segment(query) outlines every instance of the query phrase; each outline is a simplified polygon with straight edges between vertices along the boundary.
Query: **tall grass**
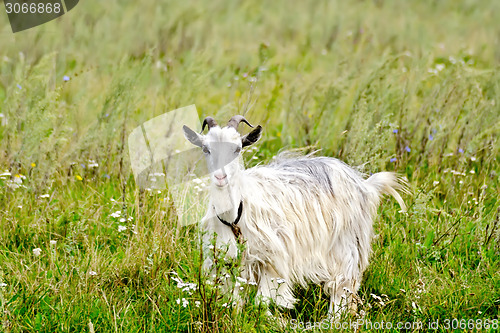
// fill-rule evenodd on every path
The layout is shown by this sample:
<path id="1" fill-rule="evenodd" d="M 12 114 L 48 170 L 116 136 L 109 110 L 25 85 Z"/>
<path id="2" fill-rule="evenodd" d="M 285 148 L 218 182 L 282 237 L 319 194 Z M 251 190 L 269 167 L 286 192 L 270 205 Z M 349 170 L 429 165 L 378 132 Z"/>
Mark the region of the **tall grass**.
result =
<path id="1" fill-rule="evenodd" d="M 265 316 L 267 309 L 252 304 L 253 286 L 244 286 L 250 300 L 240 314 L 233 311 L 231 295 L 206 282 L 201 274 L 199 234 L 195 225 L 180 227 L 171 197 L 165 192 L 145 191 L 136 187 L 127 156 L 126 135 L 146 120 L 179 107 L 196 104 L 201 117 L 211 115 L 222 121 L 239 112 L 266 130 L 257 150 L 247 152 L 247 166 L 268 162 L 280 149 L 320 149 L 320 155 L 337 157 L 369 173 L 390 169 L 406 175 L 414 195 L 405 197 L 410 210 L 402 214 L 393 200 L 384 200 L 376 218 L 372 258 L 363 279 L 357 317 L 372 321 L 409 322 L 454 319 L 499 319 L 500 297 L 500 139 L 499 4 L 491 1 L 277 1 L 143 2 L 127 1 L 83 2 L 58 20 L 13 36 L 4 16 L 0 38 L 0 174 L 0 236 L 0 330 L 7 332 L 56 331 L 281 331 L 290 320 L 317 322 L 326 317 L 328 301 L 318 285 L 296 291 L 300 301 L 293 311 L 272 309 L 276 317 Z M 174 279 L 197 286 L 184 291 Z"/>

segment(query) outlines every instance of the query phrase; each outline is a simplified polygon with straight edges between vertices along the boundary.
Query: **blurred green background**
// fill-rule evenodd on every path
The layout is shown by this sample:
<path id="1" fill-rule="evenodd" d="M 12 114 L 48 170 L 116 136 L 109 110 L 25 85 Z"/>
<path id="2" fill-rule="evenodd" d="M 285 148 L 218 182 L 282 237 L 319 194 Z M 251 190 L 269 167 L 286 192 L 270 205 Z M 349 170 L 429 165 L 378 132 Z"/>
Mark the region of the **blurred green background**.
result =
<path id="1" fill-rule="evenodd" d="M 169 194 L 141 190 L 135 185 L 128 158 L 127 137 L 131 130 L 157 115 L 195 103 L 201 117 L 212 115 L 222 123 L 234 114 L 244 114 L 251 123 L 263 125 L 264 135 L 257 149 L 246 152 L 247 166 L 268 162 L 280 149 L 320 149 L 320 155 L 337 157 L 367 173 L 390 169 L 399 172 L 408 178 L 413 195 L 404 197 L 410 210 L 403 215 L 393 200 L 384 201 L 376 219 L 371 263 L 362 283 L 357 317 L 373 321 L 422 321 L 451 319 L 498 320 L 500 303 L 499 243 L 500 103 L 500 2 L 490 1 L 187 1 L 82 1 L 62 18 L 13 35 L 5 13 L 0 14 L 0 326 L 4 332 L 39 331 L 282 331 L 278 323 L 250 301 L 240 315 L 223 305 L 231 299 L 211 289 L 199 288 L 190 295 L 180 290 L 171 278 L 174 271 L 184 281 L 198 283 L 200 256 L 196 227 L 179 227 Z M 327 302 L 318 285 L 297 292 L 301 301 L 294 311 L 276 311 L 282 323 L 290 320 L 319 321 L 326 316 Z"/>

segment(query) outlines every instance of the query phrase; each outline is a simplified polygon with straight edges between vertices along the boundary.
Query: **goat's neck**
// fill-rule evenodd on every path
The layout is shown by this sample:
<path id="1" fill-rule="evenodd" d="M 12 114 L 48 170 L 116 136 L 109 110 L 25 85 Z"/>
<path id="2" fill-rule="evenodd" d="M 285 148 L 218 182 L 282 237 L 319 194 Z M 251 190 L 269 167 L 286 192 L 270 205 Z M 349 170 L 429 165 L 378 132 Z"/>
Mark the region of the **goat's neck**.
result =
<path id="1" fill-rule="evenodd" d="M 240 177 L 235 177 L 226 187 L 222 188 L 218 188 L 214 185 L 212 185 L 211 192 L 211 202 L 216 214 L 221 218 L 229 222 L 233 221 L 237 218 L 239 204 L 242 199 L 241 194 Z"/>

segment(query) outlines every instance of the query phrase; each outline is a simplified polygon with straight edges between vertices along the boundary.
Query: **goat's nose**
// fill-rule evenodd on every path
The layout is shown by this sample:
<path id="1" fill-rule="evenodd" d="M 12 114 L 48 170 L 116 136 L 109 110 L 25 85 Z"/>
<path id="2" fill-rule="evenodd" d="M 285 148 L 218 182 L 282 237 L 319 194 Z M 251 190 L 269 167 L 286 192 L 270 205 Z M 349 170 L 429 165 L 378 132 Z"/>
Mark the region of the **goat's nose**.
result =
<path id="1" fill-rule="evenodd" d="M 226 178 L 228 176 L 225 174 L 220 174 L 218 175 L 214 175 L 216 179 L 217 178 L 218 180 L 222 180 Z"/>

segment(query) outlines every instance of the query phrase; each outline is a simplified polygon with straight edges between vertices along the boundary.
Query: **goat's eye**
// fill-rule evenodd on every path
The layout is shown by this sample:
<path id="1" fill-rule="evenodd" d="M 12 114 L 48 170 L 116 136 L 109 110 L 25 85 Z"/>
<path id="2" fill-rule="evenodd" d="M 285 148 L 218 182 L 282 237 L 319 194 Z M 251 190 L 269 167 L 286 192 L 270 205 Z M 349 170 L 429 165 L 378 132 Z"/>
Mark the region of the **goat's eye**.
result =
<path id="1" fill-rule="evenodd" d="M 208 154 L 210 154 L 210 149 L 209 151 L 208 147 L 204 146 L 202 148 L 203 153 Z"/>
<path id="2" fill-rule="evenodd" d="M 242 148 L 241 147 L 237 147 L 235 151 L 235 154 L 239 154 L 240 153 Z"/>

